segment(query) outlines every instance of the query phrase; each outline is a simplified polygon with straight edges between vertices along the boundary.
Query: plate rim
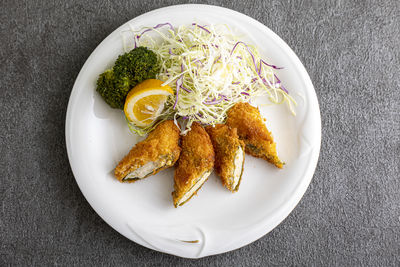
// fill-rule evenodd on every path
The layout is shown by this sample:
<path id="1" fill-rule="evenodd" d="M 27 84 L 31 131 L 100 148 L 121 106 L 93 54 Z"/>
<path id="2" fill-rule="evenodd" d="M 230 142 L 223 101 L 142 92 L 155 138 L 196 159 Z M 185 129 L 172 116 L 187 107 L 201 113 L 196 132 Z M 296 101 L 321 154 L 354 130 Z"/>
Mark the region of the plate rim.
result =
<path id="1" fill-rule="evenodd" d="M 267 234 L 279 225 L 282 221 L 286 219 L 298 204 L 304 195 L 307 189 L 310 184 L 316 169 L 319 157 L 321 144 L 321 117 L 317 94 L 310 78 L 304 66 L 298 57 L 285 41 L 274 32 L 267 26 L 255 19 L 243 13 L 227 8 L 215 5 L 199 4 L 182 4 L 180 5 L 175 5 L 158 8 L 142 14 L 131 19 L 122 24 L 110 33 L 101 41 L 91 53 L 83 65 L 75 81 L 69 98 L 66 115 L 65 124 L 65 136 L 67 153 L 72 172 L 80 190 L 91 207 L 104 221 L 120 234 L 134 242 L 153 250 L 186 258 L 199 258 L 207 256 L 229 252 L 245 246 L 259 239 Z M 313 150 L 315 150 L 310 158 L 309 163 L 305 170 L 303 177 L 296 189 L 296 194 L 282 205 L 283 208 L 274 214 L 275 220 L 271 223 L 262 229 L 257 231 L 253 231 L 251 237 L 244 240 L 240 244 L 229 250 L 222 252 L 211 253 L 195 257 L 175 254 L 157 249 L 146 243 L 139 240 L 134 240 L 124 234 L 122 230 L 109 222 L 92 201 L 90 201 L 85 190 L 76 175 L 77 171 L 72 164 L 71 146 L 72 112 L 74 104 L 78 91 L 77 85 L 82 78 L 83 73 L 87 66 L 96 53 L 95 53 L 110 36 L 132 21 L 140 19 L 141 17 L 148 16 L 161 11 L 166 11 L 172 9 L 183 9 L 188 7 L 192 8 L 197 7 L 197 8 L 216 9 L 238 16 L 244 17 L 249 23 L 253 23 L 261 27 L 274 37 L 280 44 L 281 48 L 285 50 L 291 60 L 294 60 L 300 75 L 305 83 L 308 91 L 310 88 L 310 97 L 316 105 L 314 107 L 315 116 L 314 121 L 317 125 L 315 132 L 317 138 L 313 143 Z"/>

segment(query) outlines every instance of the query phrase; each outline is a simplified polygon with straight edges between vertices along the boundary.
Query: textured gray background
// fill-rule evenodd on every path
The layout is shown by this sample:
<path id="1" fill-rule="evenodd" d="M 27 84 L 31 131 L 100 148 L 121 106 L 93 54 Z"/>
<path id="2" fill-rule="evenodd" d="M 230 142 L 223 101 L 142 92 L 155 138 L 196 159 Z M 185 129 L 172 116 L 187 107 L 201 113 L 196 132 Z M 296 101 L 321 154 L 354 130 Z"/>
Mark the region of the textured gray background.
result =
<path id="1" fill-rule="evenodd" d="M 64 126 L 67 103 L 75 78 L 86 59 L 97 45 L 118 26 L 134 17 L 156 8 L 184 2 L 180 1 L 79 1 L 18 1 L 2 0 L 0 4 L 1 28 L 1 79 L 0 135 L 1 139 L 0 181 L 0 265 L 161 265 L 182 266 L 209 265 L 213 266 L 302 265 L 350 265 L 400 266 L 400 183 L 399 179 L 400 129 L 400 66 L 400 1 L 313 1 L 209 1 L 244 13 L 262 22 L 284 39 L 300 58 L 311 76 L 320 102 L 323 140 L 319 162 L 314 178 L 304 197 L 294 211 L 274 230 L 256 242 L 232 252 L 197 260 L 187 260 L 149 250 L 128 240 L 109 227 L 91 208 L 79 190 L 70 169 L 65 147 Z"/>

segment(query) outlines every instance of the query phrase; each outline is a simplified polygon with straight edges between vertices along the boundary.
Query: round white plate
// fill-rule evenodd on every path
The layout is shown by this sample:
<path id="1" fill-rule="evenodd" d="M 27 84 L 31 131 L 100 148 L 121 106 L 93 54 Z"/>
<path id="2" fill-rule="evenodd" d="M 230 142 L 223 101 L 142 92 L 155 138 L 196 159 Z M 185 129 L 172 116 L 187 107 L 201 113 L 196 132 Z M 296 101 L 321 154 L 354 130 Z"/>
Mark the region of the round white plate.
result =
<path id="1" fill-rule="evenodd" d="M 225 8 L 205 5 L 180 5 L 158 9 L 140 16 L 121 26 L 108 36 L 94 51 L 84 65 L 76 81 L 70 97 L 66 120 L 66 141 L 69 159 L 76 180 L 82 192 L 90 204 L 101 217 L 118 232 L 137 243 L 154 250 L 189 258 L 197 258 L 234 250 L 255 241 L 276 227 L 294 208 L 305 192 L 312 178 L 317 162 L 320 148 L 321 132 L 320 113 L 316 95 L 310 79 L 305 69 L 297 57 L 284 41 L 264 25 L 245 15 Z M 283 66 L 284 70 L 278 70 L 277 74 L 292 96 L 298 101 L 297 116 L 292 116 L 286 105 L 280 105 L 261 107 L 261 112 L 267 119 L 267 126 L 274 136 L 280 158 L 287 163 L 281 171 L 263 160 L 247 156 L 240 190 L 233 194 L 224 188 L 218 178 L 213 173 L 197 195 L 184 205 L 178 208 L 173 207 L 171 193 L 173 189 L 173 168 L 132 184 L 120 183 L 113 176 L 113 168 L 140 138 L 129 132 L 122 111 L 110 108 L 101 98 L 95 90 L 97 76 L 113 64 L 118 55 L 123 53 L 122 31 L 129 29 L 129 24 L 135 28 L 169 22 L 176 26 L 195 22 L 206 24 L 226 23 L 238 32 L 245 33 L 243 39 L 247 42 L 257 45 L 264 58 L 272 64 Z"/>

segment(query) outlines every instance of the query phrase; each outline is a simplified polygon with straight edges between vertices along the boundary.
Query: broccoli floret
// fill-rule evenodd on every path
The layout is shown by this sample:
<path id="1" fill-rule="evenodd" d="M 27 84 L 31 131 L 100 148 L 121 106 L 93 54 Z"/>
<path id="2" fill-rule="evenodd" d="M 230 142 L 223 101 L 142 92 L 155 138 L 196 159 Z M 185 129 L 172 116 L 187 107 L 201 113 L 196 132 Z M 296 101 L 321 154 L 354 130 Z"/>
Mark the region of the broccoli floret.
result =
<path id="1" fill-rule="evenodd" d="M 97 90 L 103 98 L 111 107 L 123 109 L 126 96 L 130 90 L 137 84 L 147 79 L 155 78 L 160 69 L 160 65 L 158 62 L 157 55 L 152 51 L 144 47 L 137 47 L 129 52 L 119 56 L 115 63 L 114 67 L 100 75 L 97 84 Z"/>
<path id="2" fill-rule="evenodd" d="M 119 80 L 117 80 L 112 69 L 109 69 L 100 75 L 97 81 L 97 90 L 103 98 L 107 104 L 109 104 L 112 108 L 116 108 L 123 109 L 126 96 L 131 88 L 129 82 L 129 80 L 126 76 Z"/>
<path id="3" fill-rule="evenodd" d="M 122 55 L 118 57 L 113 68 L 116 77 L 128 77 L 131 84 L 136 84 L 141 82 L 146 79 L 155 78 L 156 74 L 159 72 L 160 68 L 156 54 L 152 51 L 144 47 L 137 47 L 129 52 Z"/>

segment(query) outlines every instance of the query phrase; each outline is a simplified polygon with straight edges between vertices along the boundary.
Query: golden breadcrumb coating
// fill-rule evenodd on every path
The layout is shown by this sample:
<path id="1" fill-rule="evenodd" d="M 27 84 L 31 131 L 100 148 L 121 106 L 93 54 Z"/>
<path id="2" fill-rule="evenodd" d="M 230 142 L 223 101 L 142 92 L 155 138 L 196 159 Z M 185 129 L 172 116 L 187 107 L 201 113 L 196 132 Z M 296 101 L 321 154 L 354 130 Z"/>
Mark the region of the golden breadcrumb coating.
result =
<path id="1" fill-rule="evenodd" d="M 256 157 L 264 159 L 273 164 L 278 168 L 282 168 L 284 164 L 278 157 L 276 149 L 276 145 L 271 134 L 268 130 L 258 109 L 247 103 L 236 103 L 227 113 L 227 119 L 226 124 L 232 128 L 237 128 L 237 132 L 241 140 L 243 140 L 246 146 L 246 152 Z"/>
<path id="2" fill-rule="evenodd" d="M 146 139 L 136 144 L 124 158 L 120 162 L 115 169 L 115 177 L 122 182 L 127 175 L 142 166 L 149 162 L 156 162 L 160 161 L 163 162 L 163 166 L 153 171 L 146 176 L 152 175 L 175 164 L 179 157 L 181 149 L 179 145 L 180 129 L 175 125 L 173 120 L 168 120 L 161 123 L 150 133 Z M 138 179 L 131 179 L 127 182 L 133 182 Z"/>
<path id="3" fill-rule="evenodd" d="M 243 171 L 244 158 L 245 146 L 244 142 L 239 139 L 236 128 L 231 128 L 224 124 L 218 124 L 213 127 L 212 126 L 206 127 L 206 130 L 210 136 L 214 148 L 215 154 L 215 168 L 216 172 L 220 177 L 223 185 L 228 189 L 233 192 L 237 191 L 239 187 L 242 173 L 240 173 L 239 181 L 235 187 L 234 183 L 234 177 L 233 177 L 236 166 L 235 165 L 235 157 L 241 147 L 243 155 L 243 160 L 240 167 Z"/>
<path id="4" fill-rule="evenodd" d="M 215 157 L 213 147 L 209 136 L 203 127 L 198 123 L 196 122 L 192 124 L 191 129 L 186 135 L 182 137 L 182 151 L 175 170 L 174 181 L 174 193 L 172 191 L 173 201 L 176 208 L 181 198 L 193 187 L 201 176 L 208 172 L 212 172 L 214 165 L 214 159 Z M 201 186 L 184 202 L 178 205 L 181 205 L 188 201 L 201 187 Z"/>

